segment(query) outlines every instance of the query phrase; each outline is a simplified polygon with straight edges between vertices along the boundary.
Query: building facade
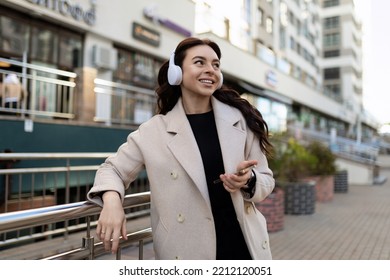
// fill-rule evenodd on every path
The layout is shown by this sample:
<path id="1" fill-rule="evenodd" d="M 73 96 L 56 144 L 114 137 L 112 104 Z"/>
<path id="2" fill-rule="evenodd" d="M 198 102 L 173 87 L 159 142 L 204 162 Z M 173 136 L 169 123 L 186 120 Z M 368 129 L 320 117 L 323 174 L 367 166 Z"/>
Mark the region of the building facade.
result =
<path id="1" fill-rule="evenodd" d="M 63 102 L 75 103 L 73 121 L 106 125 L 127 124 L 124 120 L 131 119 L 131 124 L 138 124 L 147 119 L 154 113 L 152 105 L 139 99 L 118 97 L 98 94 L 96 83 L 113 82 L 110 87 L 119 85 L 126 95 L 150 94 L 156 86 L 156 79 L 159 67 L 168 57 L 179 41 L 189 36 L 206 37 L 216 41 L 222 49 L 222 69 L 226 84 L 235 88 L 259 108 L 272 131 L 284 131 L 290 123 L 327 134 L 334 128 L 339 136 L 368 138 L 374 134 L 378 124 L 367 117 L 362 108 L 361 29 L 352 12 L 353 2 L 345 0 L 334 1 L 298 0 L 254 0 L 232 1 L 227 5 L 225 1 L 211 1 L 170 0 L 169 5 L 163 0 L 128 1 L 114 0 L 5 0 L 0 3 L 0 58 L 18 61 L 22 64 L 0 64 L 3 74 L 12 71 L 24 73 L 23 63 L 29 64 L 30 68 L 45 67 L 77 73 L 76 86 L 77 98 L 71 98 L 67 95 L 55 98 L 50 92 L 57 90 L 49 87 L 38 99 L 31 91 L 24 109 L 38 108 L 40 112 L 56 110 Z M 220 5 L 230 6 L 231 10 L 223 13 Z"/>

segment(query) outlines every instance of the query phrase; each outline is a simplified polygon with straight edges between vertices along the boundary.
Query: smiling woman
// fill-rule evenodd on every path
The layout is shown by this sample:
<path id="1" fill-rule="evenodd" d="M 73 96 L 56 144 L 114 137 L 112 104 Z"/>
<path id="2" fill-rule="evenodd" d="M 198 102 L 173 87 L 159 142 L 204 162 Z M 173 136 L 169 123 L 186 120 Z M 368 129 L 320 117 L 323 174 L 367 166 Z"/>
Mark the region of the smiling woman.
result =
<path id="1" fill-rule="evenodd" d="M 106 249 L 116 253 L 120 236 L 126 237 L 126 222 L 122 204 L 125 190 L 143 169 L 147 171 L 151 193 L 151 215 L 153 235 L 153 243 L 156 259 L 271 259 L 269 240 L 265 218 L 256 208 L 254 203 L 262 201 L 272 192 L 275 182 L 266 157 L 272 147 L 268 139 L 268 127 L 259 111 L 254 107 L 237 92 L 224 85 L 220 67 L 221 51 L 216 43 L 206 39 L 186 38 L 176 48 L 169 59 L 159 69 L 157 95 L 158 114 L 141 125 L 139 129 L 129 135 L 127 142 L 120 146 L 115 156 L 109 157 L 96 173 L 94 186 L 87 195 L 89 200 L 103 206 L 96 230 L 97 235 L 103 242 Z"/>

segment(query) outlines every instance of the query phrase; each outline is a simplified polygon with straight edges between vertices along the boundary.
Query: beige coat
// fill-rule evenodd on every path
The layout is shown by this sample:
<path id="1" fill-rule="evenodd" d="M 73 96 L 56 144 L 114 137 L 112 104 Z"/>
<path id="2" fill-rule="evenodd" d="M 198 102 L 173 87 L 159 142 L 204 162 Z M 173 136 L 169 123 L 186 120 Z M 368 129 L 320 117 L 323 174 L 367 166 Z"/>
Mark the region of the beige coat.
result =
<path id="1" fill-rule="evenodd" d="M 105 162 L 97 172 L 94 185 L 88 195 L 88 199 L 102 206 L 101 198 L 93 194 L 108 190 L 117 190 L 123 199 L 125 189 L 136 177 L 141 170 L 146 166 L 151 192 L 151 221 L 154 247 L 156 259 L 194 259 L 203 260 L 216 258 L 216 236 L 202 159 L 180 99 L 173 109 L 165 115 L 157 115 L 143 124 L 135 131 L 128 136 L 127 142 L 120 146 L 116 154 L 109 158 Z M 247 201 L 240 191 L 231 194 L 237 217 L 250 252 L 254 259 L 271 259 L 271 255 L 265 217 L 254 207 L 254 202 L 263 200 L 273 189 L 275 183 L 264 154 L 260 150 L 259 143 L 247 126 L 243 117 L 238 110 L 222 103 L 213 97 L 212 102 L 226 172 L 232 173 L 236 171 L 236 167 L 239 162 L 250 159 L 256 159 L 260 162 L 255 169 L 257 178 L 255 195 Z"/>

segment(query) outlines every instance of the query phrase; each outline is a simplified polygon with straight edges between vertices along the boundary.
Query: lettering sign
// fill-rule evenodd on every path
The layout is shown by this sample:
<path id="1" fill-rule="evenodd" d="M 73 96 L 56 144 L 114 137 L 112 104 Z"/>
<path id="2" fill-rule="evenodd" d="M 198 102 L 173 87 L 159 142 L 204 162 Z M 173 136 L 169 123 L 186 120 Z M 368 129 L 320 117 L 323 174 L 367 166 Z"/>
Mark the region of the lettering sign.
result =
<path id="1" fill-rule="evenodd" d="M 154 46 L 159 46 L 161 40 L 161 36 L 160 33 L 147 27 L 135 22 L 133 22 L 132 34 L 134 38 Z"/>
<path id="2" fill-rule="evenodd" d="M 145 7 L 143 12 L 144 16 L 150 20 L 163 26 L 169 29 L 186 37 L 190 37 L 192 32 L 166 18 L 162 17 L 158 14 L 157 7 L 154 3 L 152 5 Z"/>
<path id="3" fill-rule="evenodd" d="M 83 21 L 89 25 L 94 25 L 96 21 L 96 15 L 95 8 L 96 0 L 91 0 L 91 6 L 89 10 L 83 9 L 79 4 L 75 4 L 69 0 L 24 0 L 36 5 L 41 6 L 54 11 L 63 15 L 68 16 L 73 18 L 77 21 Z"/>
<path id="4" fill-rule="evenodd" d="M 277 82 L 277 77 L 276 73 L 271 70 L 269 70 L 266 74 L 266 83 L 271 86 L 274 87 L 276 86 L 278 81 Z"/>

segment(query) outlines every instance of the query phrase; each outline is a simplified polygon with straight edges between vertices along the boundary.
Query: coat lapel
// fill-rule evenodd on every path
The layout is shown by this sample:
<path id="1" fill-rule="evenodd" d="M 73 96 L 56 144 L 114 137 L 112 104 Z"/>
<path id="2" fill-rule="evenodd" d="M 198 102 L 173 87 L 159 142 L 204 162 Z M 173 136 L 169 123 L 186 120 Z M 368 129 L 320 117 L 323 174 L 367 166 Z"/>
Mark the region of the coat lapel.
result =
<path id="1" fill-rule="evenodd" d="M 244 160 L 244 150 L 246 138 L 246 134 L 242 127 L 240 122 L 242 118 L 239 112 L 226 105 L 214 98 L 212 100 L 218 134 L 222 152 L 224 163 L 225 172 L 230 173 L 235 173 L 238 163 Z"/>
<path id="2" fill-rule="evenodd" d="M 213 98 L 212 103 L 215 115 L 216 122 L 224 163 L 225 172 L 230 173 L 236 172 L 237 165 L 242 161 L 245 160 L 245 151 L 246 133 L 243 129 L 243 125 L 242 124 L 243 118 L 240 113 L 229 106 Z M 243 220 L 244 201 L 240 191 L 237 191 L 231 194 L 232 200 L 235 208 L 237 217 L 241 223 Z"/>
<path id="3" fill-rule="evenodd" d="M 211 211 L 211 208 L 204 168 L 198 168 L 203 166 L 203 162 L 196 141 L 182 105 L 182 101 L 180 98 L 174 108 L 166 114 L 167 122 L 167 132 L 173 134 L 172 140 L 168 143 L 168 147 L 172 153 L 196 185 L 210 209 Z"/>

